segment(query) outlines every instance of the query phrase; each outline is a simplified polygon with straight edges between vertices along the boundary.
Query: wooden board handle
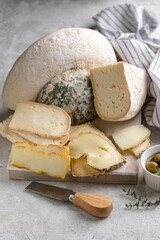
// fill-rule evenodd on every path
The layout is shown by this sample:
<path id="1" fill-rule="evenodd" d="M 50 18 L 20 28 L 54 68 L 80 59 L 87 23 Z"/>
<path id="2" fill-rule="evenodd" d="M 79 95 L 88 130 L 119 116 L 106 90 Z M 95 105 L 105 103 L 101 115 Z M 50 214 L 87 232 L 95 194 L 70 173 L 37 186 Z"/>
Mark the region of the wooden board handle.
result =
<path id="1" fill-rule="evenodd" d="M 74 204 L 79 207 L 83 209 L 90 214 L 97 217 L 102 218 L 109 216 L 112 211 L 113 207 L 113 203 L 111 199 L 108 197 L 103 195 L 89 194 L 80 193 L 76 193 L 74 196 L 73 200 L 73 204 Z"/>

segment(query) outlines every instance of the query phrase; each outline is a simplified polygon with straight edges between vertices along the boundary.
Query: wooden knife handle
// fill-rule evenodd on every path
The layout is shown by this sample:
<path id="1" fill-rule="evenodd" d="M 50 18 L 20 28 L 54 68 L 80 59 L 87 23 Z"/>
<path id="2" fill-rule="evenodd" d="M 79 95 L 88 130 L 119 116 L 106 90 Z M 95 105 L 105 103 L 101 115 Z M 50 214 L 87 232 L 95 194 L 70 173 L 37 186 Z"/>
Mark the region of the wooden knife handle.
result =
<path id="1" fill-rule="evenodd" d="M 79 193 L 77 192 L 74 196 L 73 200 L 73 204 L 83 209 L 90 214 L 97 217 L 102 218 L 109 216 L 112 211 L 113 207 L 113 203 L 111 199 L 108 197 L 103 195 L 89 194 Z"/>

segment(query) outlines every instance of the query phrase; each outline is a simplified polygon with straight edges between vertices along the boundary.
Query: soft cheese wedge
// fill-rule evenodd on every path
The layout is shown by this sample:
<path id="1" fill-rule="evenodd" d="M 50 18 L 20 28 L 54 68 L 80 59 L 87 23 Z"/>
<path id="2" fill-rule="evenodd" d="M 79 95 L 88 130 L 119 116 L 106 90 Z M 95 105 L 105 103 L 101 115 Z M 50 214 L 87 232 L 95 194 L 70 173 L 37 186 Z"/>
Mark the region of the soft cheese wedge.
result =
<path id="1" fill-rule="evenodd" d="M 70 132 L 70 137 L 69 135 L 70 140 L 71 140 L 77 136 L 78 134 L 87 132 L 96 133 L 98 135 L 105 136 L 103 132 L 102 132 L 96 128 L 91 124 L 89 123 L 85 123 L 87 124 L 83 124 L 75 128 L 75 129 Z"/>
<path id="2" fill-rule="evenodd" d="M 83 177 L 88 176 L 95 176 L 100 175 L 106 173 L 103 171 L 99 171 L 93 168 L 87 164 L 87 156 L 84 156 L 78 159 L 72 159 L 71 163 L 72 169 L 72 175 L 76 177 L 79 176 Z"/>
<path id="3" fill-rule="evenodd" d="M 72 159 L 78 159 L 84 156 L 85 154 L 87 157 L 87 164 L 93 168 L 94 168 L 100 171 L 112 169 L 113 167 L 118 166 L 116 167 L 123 165 L 125 162 L 125 158 L 121 156 L 121 155 L 116 149 L 109 139 L 107 137 L 96 135 L 98 134 L 92 133 L 80 133 L 77 137 L 72 140 L 68 145 L 70 149 L 70 154 Z"/>
<path id="4" fill-rule="evenodd" d="M 12 115 L 10 116 L 5 120 L 2 122 L 0 122 L 0 133 L 2 136 L 3 137 L 7 139 L 11 142 L 13 143 L 18 141 L 20 142 L 27 141 L 22 137 L 18 135 L 18 134 L 14 132 L 9 130 L 8 127 L 12 118 Z"/>
<path id="5" fill-rule="evenodd" d="M 140 155 L 150 146 L 150 140 L 148 137 L 146 140 L 136 147 L 135 148 L 131 148 L 129 151 L 133 153 L 137 158 L 141 156 Z"/>
<path id="6" fill-rule="evenodd" d="M 149 136 L 151 131 L 142 125 L 134 125 L 136 126 L 131 126 L 124 129 L 118 131 L 112 134 L 113 139 L 115 143 L 121 151 L 122 150 L 127 150 L 136 147 L 146 140 Z"/>
<path id="7" fill-rule="evenodd" d="M 50 176 L 57 177 L 64 179 L 67 173 L 70 166 L 70 159 L 69 150 L 67 150 L 66 146 L 65 149 L 60 149 L 60 147 L 56 146 L 51 146 L 47 147 L 43 146 L 27 146 L 27 144 L 23 143 L 13 143 L 11 151 L 10 164 L 15 166 L 17 167 L 24 168 L 37 173 L 44 173 Z M 68 154 L 63 154 L 66 153 Z"/>
<path id="8" fill-rule="evenodd" d="M 124 62 L 120 62 L 104 66 L 90 69 L 91 80 L 93 89 L 95 107 L 98 115 L 104 120 L 111 121 L 121 121 L 133 118 L 140 110 L 146 99 L 147 91 L 148 78 L 145 70 L 136 67 Z"/>
<path id="9" fill-rule="evenodd" d="M 58 107 L 52 105 L 50 106 L 43 104 L 31 102 L 27 102 L 23 101 L 25 102 L 19 102 L 17 105 L 15 112 L 11 121 L 9 125 L 9 129 L 15 131 L 23 131 L 28 132 L 39 135 L 39 136 L 49 138 L 55 139 L 56 138 L 60 138 L 67 135 L 69 131 L 70 127 L 70 123 L 71 123 L 69 115 L 62 109 Z"/>

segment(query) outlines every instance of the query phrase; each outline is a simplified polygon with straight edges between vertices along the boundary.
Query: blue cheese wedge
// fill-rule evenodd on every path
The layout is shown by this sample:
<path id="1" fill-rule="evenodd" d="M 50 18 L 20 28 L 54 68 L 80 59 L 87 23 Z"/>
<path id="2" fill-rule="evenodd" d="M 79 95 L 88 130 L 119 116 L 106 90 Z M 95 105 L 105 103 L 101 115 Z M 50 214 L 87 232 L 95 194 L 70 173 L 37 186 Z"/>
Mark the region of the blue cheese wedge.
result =
<path id="1" fill-rule="evenodd" d="M 72 125 L 76 125 L 85 123 L 96 119 L 97 115 L 94 107 L 94 103 L 93 92 L 89 76 L 89 72 L 84 69 L 71 69 L 66 71 L 65 71 L 60 75 L 56 76 L 50 81 L 46 84 L 44 86 L 39 94 L 38 99 L 38 103 L 43 103 L 49 105 L 55 105 L 59 107 L 64 109 L 70 116 Z"/>

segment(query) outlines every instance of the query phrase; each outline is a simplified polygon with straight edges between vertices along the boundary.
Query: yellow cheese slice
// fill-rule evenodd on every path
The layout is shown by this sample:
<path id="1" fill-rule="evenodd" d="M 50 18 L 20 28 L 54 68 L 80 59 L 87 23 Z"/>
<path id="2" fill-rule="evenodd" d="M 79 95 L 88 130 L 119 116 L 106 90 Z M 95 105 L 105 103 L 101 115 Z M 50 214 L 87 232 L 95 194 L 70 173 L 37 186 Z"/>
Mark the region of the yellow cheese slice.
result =
<path id="1" fill-rule="evenodd" d="M 105 136 L 104 133 L 99 130 L 89 123 L 85 123 L 87 124 L 83 124 L 77 127 L 72 131 L 70 133 L 70 138 L 69 136 L 70 140 L 71 140 L 77 136 L 78 134 L 87 132 L 96 133 L 97 135 L 101 135 Z"/>
<path id="2" fill-rule="evenodd" d="M 134 125 L 136 126 L 131 126 L 124 129 L 118 131 L 112 134 L 113 139 L 115 143 L 118 147 L 120 149 L 124 151 L 135 147 L 139 145 L 145 140 L 149 137 L 151 131 L 142 125 Z"/>
<path id="3" fill-rule="evenodd" d="M 92 176 L 97 175 L 104 174 L 104 171 L 99 171 L 93 168 L 87 164 L 87 156 L 83 156 L 82 158 L 76 159 L 72 159 L 71 163 L 72 169 L 72 175 L 76 177 L 77 176 Z"/>
<path id="4" fill-rule="evenodd" d="M 131 148 L 129 151 L 133 153 L 137 158 L 141 156 L 140 155 L 150 146 L 150 140 L 148 137 L 146 140 L 136 147 L 135 148 Z"/>
<path id="5" fill-rule="evenodd" d="M 13 143 L 11 151 L 10 164 L 13 165 L 17 167 L 24 168 L 37 173 L 44 173 L 50 176 L 57 177 L 64 179 L 67 173 L 70 166 L 70 155 L 63 155 L 56 152 L 50 152 L 44 151 L 44 147 L 41 147 L 43 151 L 39 151 L 39 147 L 38 146 L 38 151 L 32 148 L 24 146 L 22 146 L 14 144 Z"/>
<path id="6" fill-rule="evenodd" d="M 101 171 L 104 170 L 108 170 L 115 166 L 120 166 L 124 164 L 125 162 L 125 158 L 117 151 L 115 147 L 107 137 L 103 137 L 98 135 L 94 133 L 80 133 L 77 137 L 72 140 L 68 145 L 70 149 L 70 152 L 71 158 L 77 159 L 83 157 L 81 156 L 87 155 L 87 164 L 96 169 Z"/>

